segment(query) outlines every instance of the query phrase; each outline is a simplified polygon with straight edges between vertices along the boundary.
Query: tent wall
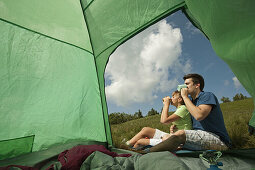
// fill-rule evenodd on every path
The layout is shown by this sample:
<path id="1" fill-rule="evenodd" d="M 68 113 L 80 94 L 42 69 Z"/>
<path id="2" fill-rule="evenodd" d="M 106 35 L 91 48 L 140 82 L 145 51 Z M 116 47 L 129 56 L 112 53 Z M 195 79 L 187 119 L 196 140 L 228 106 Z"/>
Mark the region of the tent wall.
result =
<path id="1" fill-rule="evenodd" d="M 95 63 L 95 59 L 93 55 L 81 7 L 79 2 L 67 1 L 63 4 L 62 1 L 34 1 L 0 1 L 0 101 L 0 159 L 11 157 L 27 152 L 47 149 L 49 146 L 77 141 L 93 141 L 106 142 L 106 137 L 103 113 L 100 93 Z M 18 149 L 23 147 L 23 151 Z"/>
<path id="2" fill-rule="evenodd" d="M 18 25 L 34 31 L 56 39 L 82 48 L 90 52 L 92 52 L 91 44 L 90 43 L 86 25 L 80 4 L 78 0 L 74 1 L 70 0 L 53 0 L 55 1 L 49 0 L 40 1 L 38 0 L 28 0 L 10 1 L 0 0 L 0 18 L 7 21 Z"/>
<path id="3" fill-rule="evenodd" d="M 255 63 L 255 24 L 254 20 L 255 16 L 255 0 L 244 0 L 234 1 L 228 0 L 224 1 L 218 0 L 210 1 L 212 0 L 198 0 L 196 1 L 188 0 L 185 1 L 190 13 L 192 14 L 192 18 L 194 18 L 198 21 L 202 31 L 204 32 L 209 39 L 211 43 L 213 48 L 218 56 L 226 62 L 229 66 L 238 79 L 245 88 L 249 94 L 253 97 L 255 105 L 255 71 L 254 67 Z M 255 110 L 249 124 L 255 128 Z"/>

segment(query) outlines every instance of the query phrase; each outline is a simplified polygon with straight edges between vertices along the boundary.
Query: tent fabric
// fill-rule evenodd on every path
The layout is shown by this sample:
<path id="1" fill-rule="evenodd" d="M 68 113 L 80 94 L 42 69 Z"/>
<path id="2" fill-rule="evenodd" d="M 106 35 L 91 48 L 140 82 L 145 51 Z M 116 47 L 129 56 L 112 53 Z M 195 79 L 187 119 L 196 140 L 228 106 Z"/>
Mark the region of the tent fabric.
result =
<path id="1" fill-rule="evenodd" d="M 12 169 L 19 170 L 38 170 L 38 169 L 31 167 L 24 166 L 18 165 L 8 165 L 10 166 L 3 167 L 1 168 L 0 166 L 0 169 L 3 170 L 8 170 Z"/>
<path id="2" fill-rule="evenodd" d="M 47 149 L 24 154 L 12 158 L 8 158 L 4 160 L 0 160 L 0 167 L 5 167 L 11 165 L 18 165 L 32 167 L 39 169 L 45 169 L 49 167 L 58 160 L 58 155 L 63 152 L 77 146 L 84 145 L 96 145 L 107 148 L 108 147 L 107 143 L 103 142 L 87 141 L 73 141 L 65 144 L 61 144 L 52 146 Z M 123 152 L 123 154 L 125 154 L 128 152 Z M 115 152 L 117 151 L 112 151 Z"/>
<path id="3" fill-rule="evenodd" d="M 32 152 L 32 149 L 34 141 L 34 136 L 28 136 L 26 137 L 25 137 L 14 139 L 2 141 L 0 141 L 0 160 L 2 160 L 6 158 L 15 157 L 17 155 L 19 155 Z"/>
<path id="4" fill-rule="evenodd" d="M 106 142 L 106 137 L 101 102 L 94 57 L 91 53 L 81 49 L 36 33 L 9 23 L 0 20 L 0 37 L 1 41 L 0 50 L 0 75 L 1 79 L 0 88 L 0 129 L 5 129 L 0 131 L 0 141 L 24 137 L 34 135 L 33 151 L 45 149 L 52 145 L 59 143 L 66 143 L 75 140 L 92 140 Z"/>
<path id="5" fill-rule="evenodd" d="M 86 50 L 92 53 L 92 48 L 90 42 L 86 24 L 79 1 L 69 1 L 53 0 L 55 1 L 47 0 L 42 1 L 24 0 L 18 1 L 16 2 L 12 1 L 8 1 L 0 0 L 0 7 L 1 8 L 0 17 L 1 19 L 12 23 L 33 31 L 50 37 L 61 41 L 67 43 L 77 46 Z"/>
<path id="6" fill-rule="evenodd" d="M 240 82 L 251 96 L 255 99 L 255 72 L 254 68 L 255 62 L 255 52 L 254 48 L 255 44 L 255 23 L 254 21 L 255 13 L 254 9 L 255 5 L 255 1 L 249 0 L 250 1 L 242 0 L 234 2 L 230 0 L 224 1 L 217 0 L 213 1 L 207 0 L 206 1 L 202 0 L 195 1 L 189 0 L 185 0 L 188 10 L 192 14 L 192 18 L 196 18 L 197 22 L 200 22 L 201 30 L 206 34 L 210 41 L 213 48 L 218 56 L 226 62 L 229 66 Z M 249 123 L 251 126 L 255 127 L 255 110 Z"/>
<path id="7" fill-rule="evenodd" d="M 50 147 L 77 141 L 93 141 L 105 143 L 112 145 L 112 141 L 105 94 L 104 79 L 104 72 L 111 53 L 120 45 L 154 23 L 178 10 L 182 9 L 195 26 L 201 30 L 210 41 L 217 55 L 226 62 L 251 96 L 255 98 L 255 72 L 253 68 L 255 64 L 254 56 L 255 34 L 254 10 L 255 2 L 251 0 L 241 0 L 237 2 L 230 1 L 190 0 L 141 0 L 137 1 L 99 0 L 64 1 L 60 0 L 50 1 L 29 0 L 9 1 L 0 0 L 0 123 L 0 138 L 0 142 L 13 140 L 29 136 L 34 136 L 32 151 L 46 150 Z M 1 158 L 3 159 L 16 156 L 31 151 L 27 150 L 11 155 L 7 153 Z M 248 125 L 255 128 L 255 111 Z"/>

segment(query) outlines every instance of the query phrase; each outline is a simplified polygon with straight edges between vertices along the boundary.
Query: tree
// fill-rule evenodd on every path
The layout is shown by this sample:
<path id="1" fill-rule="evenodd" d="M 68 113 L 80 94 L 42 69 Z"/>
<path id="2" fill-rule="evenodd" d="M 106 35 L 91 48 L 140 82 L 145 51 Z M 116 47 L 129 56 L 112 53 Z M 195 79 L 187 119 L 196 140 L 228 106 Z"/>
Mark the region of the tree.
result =
<path id="1" fill-rule="evenodd" d="M 157 111 L 152 108 L 148 113 L 147 116 L 151 116 L 154 115 L 159 114 Z"/>
<path id="2" fill-rule="evenodd" d="M 111 113 L 109 116 L 110 125 L 111 124 L 118 124 L 126 122 L 134 119 L 134 116 L 130 115 L 131 114 L 122 113 L 116 112 L 118 113 Z"/>
<path id="3" fill-rule="evenodd" d="M 160 113 L 158 114 L 162 114 L 163 108 L 162 106 Z"/>
<path id="4" fill-rule="evenodd" d="M 224 97 L 224 95 L 221 99 L 221 100 L 223 103 L 230 102 L 231 102 L 229 98 L 228 97 Z"/>
<path id="5" fill-rule="evenodd" d="M 245 96 L 241 93 L 238 94 L 238 93 L 233 97 L 233 101 L 243 100 L 248 98 L 249 97 Z"/>
<path id="6" fill-rule="evenodd" d="M 139 108 L 138 112 L 135 112 L 134 116 L 137 120 L 139 118 L 143 118 L 143 116 L 141 110 Z"/>

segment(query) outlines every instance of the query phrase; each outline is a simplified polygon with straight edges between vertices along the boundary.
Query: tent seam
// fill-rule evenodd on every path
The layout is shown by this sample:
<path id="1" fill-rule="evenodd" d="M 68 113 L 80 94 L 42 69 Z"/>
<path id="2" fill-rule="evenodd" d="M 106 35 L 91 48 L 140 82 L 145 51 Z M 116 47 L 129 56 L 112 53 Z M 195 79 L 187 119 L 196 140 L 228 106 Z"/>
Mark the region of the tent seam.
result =
<path id="1" fill-rule="evenodd" d="M 202 28 L 199 24 L 200 28 L 199 28 L 197 24 L 195 24 L 195 23 L 188 14 L 186 10 L 186 8 L 185 6 L 182 10 L 182 11 L 190 22 L 192 23 L 192 25 L 202 32 L 209 41 L 211 40 L 209 38 L 202 29 Z"/>
<path id="2" fill-rule="evenodd" d="M 87 9 L 95 0 L 92 0 L 83 10 L 82 8 L 83 11 Z"/>
<path id="3" fill-rule="evenodd" d="M 47 38 L 55 40 L 60 42 L 63 43 L 67 44 L 80 49 L 85 51 L 93 55 L 94 56 L 91 52 L 83 48 L 78 46 L 71 43 L 66 42 L 64 41 L 50 36 L 39 32 L 33 30 L 20 25 L 14 23 L 10 21 L 8 21 L 2 18 L 0 18 L 1 21 L 2 19 L 2 21 L 7 23 L 18 27 L 26 30 L 40 35 L 43 36 L 47 37 Z"/>
<path id="4" fill-rule="evenodd" d="M 97 78 L 99 90 L 101 102 L 102 114 L 103 112 L 102 116 L 103 118 L 105 134 L 107 143 L 108 143 L 108 139 L 109 139 L 107 134 L 106 127 L 106 122 L 104 114 L 105 114 L 104 112 L 103 105 L 102 96 L 100 84 L 99 79 L 98 72 L 99 74 L 96 63 L 96 58 L 94 54 L 94 50 L 93 45 L 90 34 L 90 30 L 88 25 L 86 21 L 87 21 L 87 19 L 85 13 L 85 12 L 82 7 L 82 3 L 81 1 L 83 0 L 80 0 L 80 4 L 83 14 L 84 17 L 84 21 L 86 25 L 88 31 L 89 37 L 90 42 L 93 54 L 95 67 L 97 75 Z M 111 133 L 111 128 L 110 131 Z M 111 142 L 112 144 L 112 141 Z"/>
<path id="5" fill-rule="evenodd" d="M 0 140 L 0 142 L 3 142 L 7 141 L 20 139 L 30 137 L 36 136 L 33 134 L 32 135 L 20 137 L 8 139 Z"/>

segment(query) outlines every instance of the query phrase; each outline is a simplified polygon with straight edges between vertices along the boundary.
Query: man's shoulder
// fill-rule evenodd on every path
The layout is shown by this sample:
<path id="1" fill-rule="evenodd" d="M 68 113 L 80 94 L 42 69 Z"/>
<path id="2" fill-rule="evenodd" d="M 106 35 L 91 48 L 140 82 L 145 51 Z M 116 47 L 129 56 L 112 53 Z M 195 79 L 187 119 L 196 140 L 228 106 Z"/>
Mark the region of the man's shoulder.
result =
<path id="1" fill-rule="evenodd" d="M 200 94 L 199 94 L 197 103 L 198 105 L 202 104 L 215 105 L 217 104 L 217 97 L 211 92 L 200 92 Z"/>
<path id="2" fill-rule="evenodd" d="M 201 93 L 200 91 L 199 97 L 210 96 L 215 96 L 214 93 L 210 92 L 206 92 L 202 91 Z"/>
<path id="3" fill-rule="evenodd" d="M 206 95 L 214 95 L 214 93 L 206 91 L 202 91 L 201 94 Z"/>

